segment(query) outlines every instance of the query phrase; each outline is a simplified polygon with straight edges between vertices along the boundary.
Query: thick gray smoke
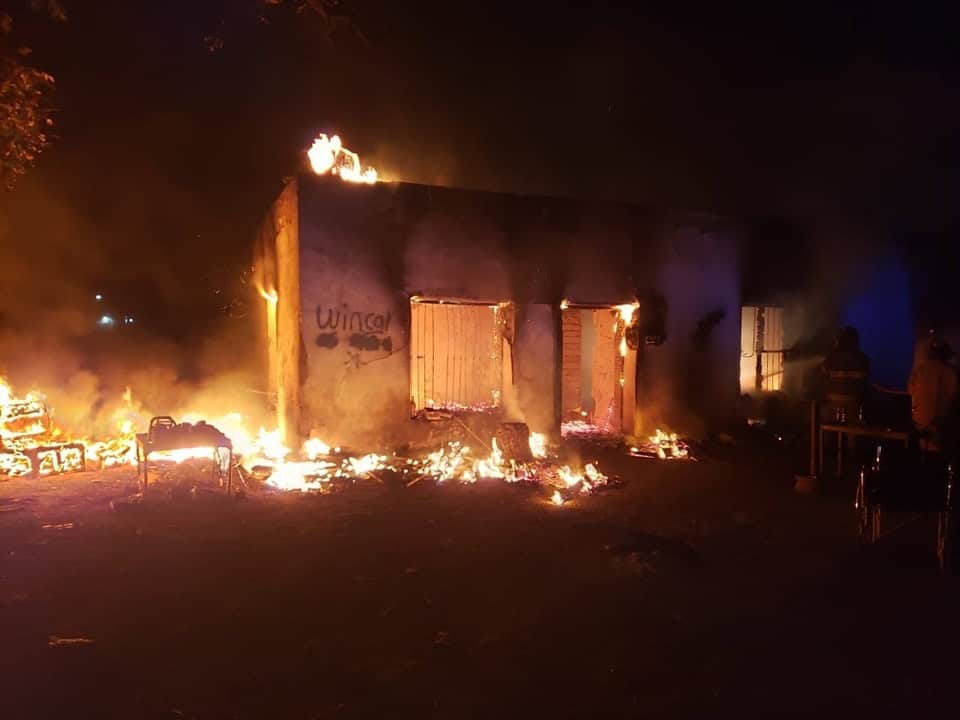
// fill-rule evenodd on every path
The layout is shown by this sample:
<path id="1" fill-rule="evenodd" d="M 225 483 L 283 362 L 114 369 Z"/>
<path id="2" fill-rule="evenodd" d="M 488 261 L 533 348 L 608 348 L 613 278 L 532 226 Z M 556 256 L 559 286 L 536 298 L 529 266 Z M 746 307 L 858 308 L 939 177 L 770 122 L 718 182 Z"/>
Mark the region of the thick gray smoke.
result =
<path id="1" fill-rule="evenodd" d="M 261 423 L 270 426 L 269 404 L 255 383 L 254 353 L 245 352 L 247 323 L 224 312 L 219 323 L 181 338 L 173 338 L 145 324 L 124 327 L 119 313 L 114 328 L 99 327 L 97 318 L 112 298 L 98 304 L 94 296 L 105 281 L 130 278 L 137 268 L 118 262 L 102 241 L 102 223 L 87 218 L 45 188 L 41 176 L 34 176 L 0 199 L 0 265 L 2 277 L 2 303 L 0 307 L 0 373 L 19 395 L 36 390 L 43 394 L 58 426 L 72 434 L 104 437 L 116 433 L 119 416 L 134 419 L 138 430 L 143 430 L 152 414 L 223 414 L 240 411 L 254 428 Z M 174 303 L 178 285 L 168 280 L 170 268 L 159 262 L 155 272 L 168 287 L 151 312 L 183 313 L 183 306 Z M 151 274 L 155 269 L 147 265 L 140 272 Z M 129 387 L 133 404 L 123 397 Z"/>

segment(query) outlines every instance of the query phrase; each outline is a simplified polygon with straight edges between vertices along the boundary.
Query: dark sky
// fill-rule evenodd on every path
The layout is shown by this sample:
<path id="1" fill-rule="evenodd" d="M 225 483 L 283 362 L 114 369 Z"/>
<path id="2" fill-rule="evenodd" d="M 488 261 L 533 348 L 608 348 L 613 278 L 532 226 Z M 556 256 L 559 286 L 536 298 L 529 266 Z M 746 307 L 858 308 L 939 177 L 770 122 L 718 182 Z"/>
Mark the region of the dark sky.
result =
<path id="1" fill-rule="evenodd" d="M 104 284 L 132 307 L 148 307 L 148 319 L 165 332 L 174 332 L 186 314 L 208 315 L 246 255 L 253 229 L 284 175 L 294 172 L 316 131 L 334 131 L 390 178 L 512 191 L 594 196 L 712 210 L 743 216 L 832 217 L 879 226 L 936 230 L 954 221 L 958 176 L 960 103 L 954 35 L 957 23 L 947 4 L 860 2 L 751 3 L 632 3 L 488 2 L 346 2 L 368 42 L 341 31 L 329 43 L 317 19 L 271 7 L 268 24 L 258 21 L 255 0 L 64 0 L 71 19 L 62 25 L 35 20 L 18 27 L 34 48 L 34 61 L 57 76 L 57 139 L 29 178 L 2 199 L 4 243 L 23 243 L 22 261 L 30 269 L 51 262 L 65 278 L 47 301 Z M 204 37 L 221 37 L 223 47 L 211 53 Z"/>

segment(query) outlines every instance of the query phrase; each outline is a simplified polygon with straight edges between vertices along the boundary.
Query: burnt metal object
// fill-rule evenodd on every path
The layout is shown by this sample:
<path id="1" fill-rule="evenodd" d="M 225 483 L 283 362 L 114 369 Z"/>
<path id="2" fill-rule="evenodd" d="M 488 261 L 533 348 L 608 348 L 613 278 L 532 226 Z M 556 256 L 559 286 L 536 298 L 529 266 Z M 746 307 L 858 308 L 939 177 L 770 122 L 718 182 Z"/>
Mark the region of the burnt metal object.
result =
<path id="1" fill-rule="evenodd" d="M 209 449 L 212 462 L 212 479 L 226 489 L 227 495 L 231 493 L 233 458 L 233 449 L 231 440 L 217 428 L 203 421 L 195 423 L 177 423 L 171 416 L 158 416 L 151 419 L 148 432 L 136 434 L 138 474 L 142 493 L 147 494 L 150 462 L 151 456 L 165 453 L 173 455 L 178 451 Z M 176 461 L 176 456 L 165 458 Z"/>
<path id="2" fill-rule="evenodd" d="M 637 318 L 635 334 L 631 332 L 627 332 L 627 341 L 629 347 L 631 343 L 650 345 L 661 345 L 667 340 L 667 302 L 661 295 L 646 295 L 638 298 L 639 310 L 636 314 Z"/>

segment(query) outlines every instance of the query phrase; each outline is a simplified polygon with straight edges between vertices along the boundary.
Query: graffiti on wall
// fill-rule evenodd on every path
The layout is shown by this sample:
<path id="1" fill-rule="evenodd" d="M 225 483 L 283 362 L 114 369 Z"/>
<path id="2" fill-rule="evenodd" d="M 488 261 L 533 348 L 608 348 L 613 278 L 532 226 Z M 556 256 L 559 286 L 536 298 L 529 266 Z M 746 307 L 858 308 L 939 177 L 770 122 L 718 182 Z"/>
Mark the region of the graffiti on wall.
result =
<path id="1" fill-rule="evenodd" d="M 315 340 L 319 348 L 332 349 L 338 347 L 342 338 L 354 351 L 374 351 L 393 352 L 393 341 L 389 333 L 390 329 L 391 315 L 389 311 L 384 313 L 353 308 L 345 303 L 337 307 L 318 304 L 316 308 L 316 322 L 320 332 Z"/>

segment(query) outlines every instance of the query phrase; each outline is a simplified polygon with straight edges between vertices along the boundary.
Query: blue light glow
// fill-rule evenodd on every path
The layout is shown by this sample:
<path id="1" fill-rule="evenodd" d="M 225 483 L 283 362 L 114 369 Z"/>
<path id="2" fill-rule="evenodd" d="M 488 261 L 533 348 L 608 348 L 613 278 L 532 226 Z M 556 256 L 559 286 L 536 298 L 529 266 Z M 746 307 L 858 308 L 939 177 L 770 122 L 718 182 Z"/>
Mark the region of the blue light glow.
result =
<path id="1" fill-rule="evenodd" d="M 910 280 L 906 268 L 892 258 L 877 263 L 871 268 L 865 268 L 865 281 L 847 301 L 842 313 L 843 323 L 858 328 L 863 351 L 869 356 L 871 381 L 891 388 L 905 388 L 912 363 L 914 344 L 910 284 Z"/>

